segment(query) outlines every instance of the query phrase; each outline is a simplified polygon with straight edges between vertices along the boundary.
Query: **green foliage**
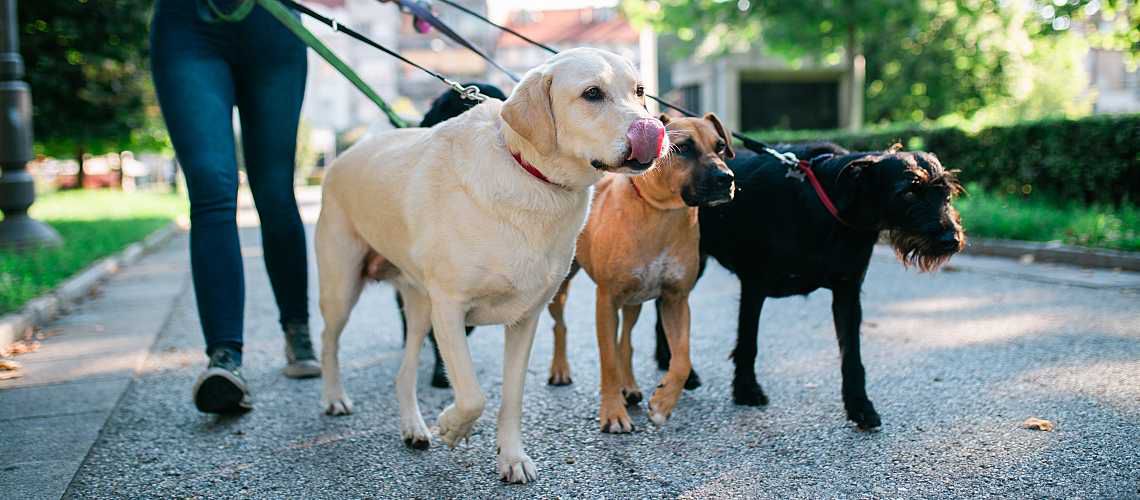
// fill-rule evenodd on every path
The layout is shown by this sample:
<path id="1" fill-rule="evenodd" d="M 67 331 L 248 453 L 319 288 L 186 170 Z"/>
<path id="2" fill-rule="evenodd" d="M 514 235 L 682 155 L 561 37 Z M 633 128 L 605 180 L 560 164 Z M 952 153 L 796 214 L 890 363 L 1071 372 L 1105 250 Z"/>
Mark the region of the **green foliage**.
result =
<path id="1" fill-rule="evenodd" d="M 70 157 L 81 151 L 97 154 L 126 149 L 154 150 L 166 148 L 167 142 L 155 100 L 148 70 L 148 43 L 150 0 L 38 0 L 30 2 L 20 2 L 18 8 L 21 48 L 27 69 L 26 79 L 32 88 L 35 135 L 38 153 Z"/>
<path id="2" fill-rule="evenodd" d="M 1140 65 L 1140 0 L 1036 0 L 1036 12 L 1038 24 L 1033 26 L 1034 31 L 1046 34 L 1068 33 L 1074 26 L 1082 25 L 1094 47 L 1110 50 L 1122 51 L 1127 55 L 1130 68 L 1134 72 Z"/>
<path id="3" fill-rule="evenodd" d="M 54 227 L 65 240 L 62 247 L 31 252 L 0 252 L 0 314 L 17 309 L 27 301 L 46 292 L 96 260 L 118 251 L 164 226 L 187 211 L 186 201 L 182 196 L 173 194 L 127 193 L 116 191 L 68 191 L 41 195 L 32 209 L 32 215 Z"/>
<path id="4" fill-rule="evenodd" d="M 973 236 L 1035 241 L 1059 241 L 1069 244 L 1134 251 L 1140 251 L 1140 208 L 1128 202 L 1119 206 L 1096 204 L 1089 206 L 1074 202 L 1061 202 L 1043 197 L 1029 197 L 989 192 L 976 183 L 967 187 L 969 195 L 958 200 L 955 204 L 960 213 L 968 233 Z"/>
<path id="5" fill-rule="evenodd" d="M 999 193 L 1039 196 L 1069 202 L 1121 204 L 1140 200 L 1140 115 L 1093 116 L 1082 119 L 1053 119 L 1022 123 L 1012 126 L 989 127 L 972 134 L 955 127 L 895 126 L 871 129 L 863 132 L 831 131 L 757 132 L 750 135 L 767 142 L 800 142 L 818 140 L 832 141 L 854 150 L 871 151 L 884 149 L 897 142 L 910 149 L 921 149 L 935 153 L 948 168 L 960 169 L 962 180 Z"/>
<path id="6" fill-rule="evenodd" d="M 1089 110 L 1087 103 L 1067 104 L 1083 90 L 1081 59 L 1087 49 L 1072 41 L 1039 43 L 1029 28 L 1039 25 L 1022 3 L 999 0 L 750 0 L 662 0 L 655 2 L 624 1 L 622 6 L 635 21 L 650 23 L 660 32 L 672 33 L 687 43 L 688 53 L 703 56 L 747 51 L 756 43 L 766 52 L 785 58 L 794 67 L 812 63 L 839 65 L 848 49 L 865 57 L 865 121 L 873 124 L 954 117 L 957 121 L 969 120 L 984 109 L 991 124 L 1053 116 L 1080 116 Z"/>

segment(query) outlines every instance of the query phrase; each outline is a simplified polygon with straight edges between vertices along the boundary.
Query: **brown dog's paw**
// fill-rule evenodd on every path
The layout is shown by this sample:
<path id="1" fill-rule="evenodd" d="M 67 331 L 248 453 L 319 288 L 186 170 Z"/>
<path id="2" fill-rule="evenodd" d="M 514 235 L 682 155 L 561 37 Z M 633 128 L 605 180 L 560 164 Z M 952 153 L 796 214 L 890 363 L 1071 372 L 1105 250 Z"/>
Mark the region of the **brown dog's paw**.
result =
<path id="1" fill-rule="evenodd" d="M 548 379 L 548 385 L 559 386 L 569 385 L 572 384 L 572 380 L 568 366 L 563 370 L 557 370 L 552 367 L 550 375 Z"/>
<path id="2" fill-rule="evenodd" d="M 607 409 L 607 404 L 603 403 L 599 416 L 601 431 L 607 433 L 626 433 L 633 432 L 635 428 L 625 408 L 621 404 L 613 405 L 617 407 L 612 409 Z"/>
<path id="3" fill-rule="evenodd" d="M 627 407 L 636 407 L 643 399 L 642 392 L 638 389 L 630 389 L 622 388 L 621 392 Z"/>

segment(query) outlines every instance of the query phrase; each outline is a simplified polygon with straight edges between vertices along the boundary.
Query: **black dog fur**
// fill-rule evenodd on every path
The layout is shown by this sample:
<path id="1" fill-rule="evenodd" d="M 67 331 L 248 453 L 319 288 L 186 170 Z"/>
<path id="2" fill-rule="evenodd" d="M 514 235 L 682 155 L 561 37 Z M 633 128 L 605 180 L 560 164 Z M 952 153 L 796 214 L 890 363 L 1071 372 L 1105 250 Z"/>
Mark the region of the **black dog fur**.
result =
<path id="1" fill-rule="evenodd" d="M 805 295 L 823 287 L 833 291 L 832 313 L 841 354 L 842 391 L 847 417 L 863 430 L 881 426 L 881 420 L 865 391 L 865 373 L 860 354 L 861 288 L 875 243 L 884 230 L 903 264 L 925 271 L 934 270 L 965 246 L 965 235 L 951 201 L 961 190 L 953 171 L 945 170 L 933 154 L 918 152 L 895 152 L 850 153 L 832 143 L 781 148 L 812 161 L 812 169 L 850 227 L 840 222 L 828 212 L 809 183 L 787 175 L 788 168 L 770 155 L 742 152 L 728 165 L 735 173 L 738 192 L 732 203 L 700 211 L 701 257 L 711 256 L 741 279 L 741 293 L 736 346 L 732 354 L 735 365 L 732 396 L 738 405 L 766 405 L 769 399 L 756 380 L 754 366 L 757 353 L 757 330 L 764 298 Z M 668 367 L 669 351 L 658 319 L 656 357 L 660 367 Z"/>
<path id="2" fill-rule="evenodd" d="M 448 90 L 435 99 L 419 125 L 421 127 L 430 127 L 459 115 L 478 104 L 478 101 L 463 99 L 456 91 Z M 446 374 L 443 363 L 433 331 L 429 331 L 428 337 L 431 342 L 435 359 L 431 385 L 438 388 L 446 388 L 450 386 Z M 489 84 L 468 82 L 461 85 L 466 86 L 474 85 L 479 88 L 480 93 L 488 97 L 500 100 L 505 100 L 506 96 L 500 88 Z M 406 319 L 404 314 L 402 297 L 397 291 L 396 300 L 399 307 L 402 329 L 406 341 Z M 466 332 L 469 336 L 475 327 L 466 327 Z"/>

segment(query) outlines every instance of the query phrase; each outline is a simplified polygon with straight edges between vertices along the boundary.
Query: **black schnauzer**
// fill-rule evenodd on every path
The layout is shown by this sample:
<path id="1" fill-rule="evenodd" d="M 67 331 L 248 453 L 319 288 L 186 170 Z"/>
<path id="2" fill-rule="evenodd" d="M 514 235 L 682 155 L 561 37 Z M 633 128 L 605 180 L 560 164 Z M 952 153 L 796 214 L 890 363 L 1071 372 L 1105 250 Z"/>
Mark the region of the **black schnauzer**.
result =
<path id="1" fill-rule="evenodd" d="M 456 91 L 448 90 L 435 99 L 419 125 L 421 127 L 430 127 L 459 115 L 478 104 L 480 102 L 462 98 Z M 432 344 L 435 360 L 431 382 L 431 386 L 439 388 L 448 388 L 449 384 L 433 331 L 429 331 L 428 337 Z M 488 97 L 500 100 L 505 100 L 506 96 L 501 89 L 493 85 L 478 83 L 463 83 L 464 88 L 473 85 L 479 88 L 480 93 Z M 396 299 L 400 312 L 400 316 L 405 339 L 406 339 L 406 321 L 404 313 L 402 297 L 397 291 Z M 466 327 L 466 331 L 469 336 L 475 327 Z"/>
<path id="2" fill-rule="evenodd" d="M 742 153 L 728 165 L 735 172 L 738 191 L 734 202 L 700 211 L 700 243 L 703 256 L 712 256 L 740 279 L 742 287 L 734 361 L 733 399 L 738 405 L 765 405 L 769 400 L 756 380 L 754 365 L 757 354 L 757 329 L 764 298 L 808 294 L 822 287 L 833 291 L 832 312 L 841 353 L 842 393 L 847 415 L 861 429 L 880 427 L 881 421 L 866 393 L 864 369 L 860 352 L 860 327 L 862 319 L 860 292 L 874 246 L 884 230 L 902 265 L 932 272 L 965 246 L 965 234 L 951 200 L 963 190 L 952 170 L 946 170 L 932 153 L 898 151 L 898 147 L 879 153 L 851 153 L 831 143 L 781 148 L 806 159 L 839 213 L 831 214 L 810 184 L 771 155 Z M 668 367 L 669 350 L 658 319 L 656 360 L 661 368 Z M 700 385 L 695 371 L 686 387 Z"/>

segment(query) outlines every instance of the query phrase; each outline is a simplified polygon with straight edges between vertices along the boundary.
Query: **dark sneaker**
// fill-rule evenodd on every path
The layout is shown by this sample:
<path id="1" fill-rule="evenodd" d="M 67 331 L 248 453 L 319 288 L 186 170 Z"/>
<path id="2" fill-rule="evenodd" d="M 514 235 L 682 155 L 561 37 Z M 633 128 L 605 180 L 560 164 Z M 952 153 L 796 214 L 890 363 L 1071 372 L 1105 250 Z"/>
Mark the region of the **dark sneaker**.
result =
<path id="1" fill-rule="evenodd" d="M 193 387 L 193 396 L 196 407 L 200 412 L 221 414 L 246 412 L 252 409 L 252 403 L 246 383 L 240 372 L 240 364 L 237 353 L 228 348 L 218 348 L 211 356 L 207 370 L 199 376 Z"/>
<path id="2" fill-rule="evenodd" d="M 283 370 L 286 377 L 293 378 L 306 378 L 319 377 L 321 373 L 320 365 L 316 360 L 310 338 L 310 332 L 307 324 L 294 324 L 285 327 L 285 353 L 287 364 Z"/>

